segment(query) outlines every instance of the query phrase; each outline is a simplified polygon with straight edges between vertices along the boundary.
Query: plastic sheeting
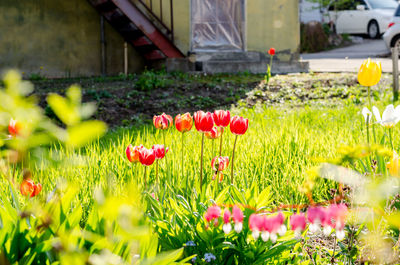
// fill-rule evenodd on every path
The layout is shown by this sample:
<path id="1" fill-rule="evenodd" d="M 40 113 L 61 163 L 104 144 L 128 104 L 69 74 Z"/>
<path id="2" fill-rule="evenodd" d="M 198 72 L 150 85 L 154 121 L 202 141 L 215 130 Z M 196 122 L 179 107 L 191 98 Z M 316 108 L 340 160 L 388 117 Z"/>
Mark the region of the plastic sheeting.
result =
<path id="1" fill-rule="evenodd" d="M 245 8 L 245 0 L 191 0 L 192 30 L 192 51 L 210 51 L 233 50 L 244 50 Z"/>

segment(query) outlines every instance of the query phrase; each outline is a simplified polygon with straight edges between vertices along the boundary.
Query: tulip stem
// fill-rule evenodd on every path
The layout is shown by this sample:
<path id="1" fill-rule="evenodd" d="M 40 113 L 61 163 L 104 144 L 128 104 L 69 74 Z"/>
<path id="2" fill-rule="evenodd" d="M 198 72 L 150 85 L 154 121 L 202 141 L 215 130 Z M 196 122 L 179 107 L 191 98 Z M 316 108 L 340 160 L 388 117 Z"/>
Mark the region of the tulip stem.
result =
<path id="1" fill-rule="evenodd" d="M 238 137 L 238 134 L 237 136 L 236 134 L 235 139 L 233 147 L 232 156 L 231 171 L 231 184 L 235 183 L 234 182 L 234 176 L 233 171 L 234 173 L 233 169 L 234 171 L 234 161 L 235 149 Z"/>
<path id="2" fill-rule="evenodd" d="M 182 133 L 181 142 L 181 180 L 183 180 L 184 174 L 184 133 Z M 189 181 L 188 177 L 189 178 L 187 174 L 186 175 L 186 196 L 188 193 L 188 185 Z"/>
<path id="3" fill-rule="evenodd" d="M 201 159 L 200 163 L 201 161 L 200 170 L 200 192 L 202 191 L 203 177 L 203 157 L 204 141 L 204 133 L 202 133 L 202 137 L 201 152 Z"/>
<path id="4" fill-rule="evenodd" d="M 147 166 L 144 166 L 144 184 L 146 190 L 147 188 L 147 183 L 146 178 Z"/>
<path id="5" fill-rule="evenodd" d="M 159 163 L 159 159 L 156 159 L 156 182 L 158 186 L 159 184 L 158 171 Z"/>
<path id="6" fill-rule="evenodd" d="M 393 142 L 392 133 L 392 129 L 390 128 L 388 129 L 389 133 L 389 137 L 392 150 L 394 150 Z"/>
<path id="7" fill-rule="evenodd" d="M 368 88 L 368 94 L 369 106 L 372 111 L 372 107 L 371 94 L 371 90 L 370 86 L 366 87 Z"/>
<path id="8" fill-rule="evenodd" d="M 367 120 L 366 124 L 367 134 L 367 141 L 368 145 L 370 145 L 370 141 L 369 128 L 369 124 L 370 118 L 369 116 L 371 115 L 367 114 Z"/>
<path id="9" fill-rule="evenodd" d="M 219 154 L 220 158 L 222 154 L 222 148 L 223 138 L 222 140 L 223 136 L 223 130 L 220 137 L 220 147 Z"/>
<path id="10" fill-rule="evenodd" d="M 165 163 L 167 174 L 169 180 L 170 178 L 170 174 L 168 166 L 167 156 L 165 156 Z M 166 136 L 165 136 L 166 134 L 168 129 L 167 129 L 165 130 L 164 131 L 163 136 L 164 150 L 166 150 Z"/>

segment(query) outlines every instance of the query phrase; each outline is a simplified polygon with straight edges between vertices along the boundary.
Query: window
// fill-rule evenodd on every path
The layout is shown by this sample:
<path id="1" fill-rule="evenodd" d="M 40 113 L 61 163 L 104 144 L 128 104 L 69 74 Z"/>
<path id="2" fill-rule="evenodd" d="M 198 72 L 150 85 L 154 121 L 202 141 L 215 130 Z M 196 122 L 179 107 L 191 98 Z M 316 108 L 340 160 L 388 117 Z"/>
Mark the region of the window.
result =
<path id="1" fill-rule="evenodd" d="M 368 0 L 369 2 L 369 3 L 373 9 L 394 9 L 398 7 L 398 3 L 394 0 Z"/>

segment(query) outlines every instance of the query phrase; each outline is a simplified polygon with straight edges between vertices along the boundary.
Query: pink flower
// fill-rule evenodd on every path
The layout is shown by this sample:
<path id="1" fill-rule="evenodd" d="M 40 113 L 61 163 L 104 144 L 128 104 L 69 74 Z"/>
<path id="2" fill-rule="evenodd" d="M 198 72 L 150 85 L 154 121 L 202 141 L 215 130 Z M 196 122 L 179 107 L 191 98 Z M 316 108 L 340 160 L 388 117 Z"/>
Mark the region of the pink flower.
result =
<path id="1" fill-rule="evenodd" d="M 232 228 L 231 224 L 230 223 L 231 214 L 229 210 L 230 209 L 225 209 L 223 216 L 223 220 L 224 224 L 223 226 L 223 230 L 225 234 L 229 234 Z"/>
<path id="2" fill-rule="evenodd" d="M 243 225 L 243 221 L 244 217 L 243 213 L 239 207 L 235 205 L 234 204 L 232 211 L 232 218 L 235 224 L 235 226 L 234 228 L 237 233 L 240 233 L 242 231 Z"/>
<path id="3" fill-rule="evenodd" d="M 310 207 L 307 212 L 307 218 L 310 223 L 311 223 L 309 227 L 310 232 L 313 233 L 317 232 L 320 230 L 320 226 L 321 224 L 326 225 L 328 225 L 327 220 L 326 211 L 323 207 L 317 206 L 319 207 Z"/>
<path id="4" fill-rule="evenodd" d="M 331 219 L 335 220 L 336 228 L 337 229 L 343 229 L 345 225 L 345 221 L 348 214 L 348 209 L 346 205 L 344 204 L 333 204 L 328 208 L 329 216 Z"/>
<path id="5" fill-rule="evenodd" d="M 221 208 L 215 205 L 208 208 L 206 213 L 205 216 L 206 221 L 209 222 L 220 217 L 221 213 Z M 216 221 L 217 223 L 217 220 Z"/>
<path id="6" fill-rule="evenodd" d="M 224 223 L 226 224 L 230 222 L 231 214 L 229 210 L 230 209 L 225 209 L 224 213 L 223 218 Z"/>
<path id="7" fill-rule="evenodd" d="M 345 235 L 344 229 L 345 225 L 345 223 L 348 213 L 348 209 L 346 205 L 342 203 L 343 204 L 333 204 L 327 209 L 328 215 L 330 220 L 334 220 L 335 221 L 336 235 L 337 239 L 340 240 L 344 239 Z M 331 227 L 333 227 L 332 221 L 331 223 Z"/>
<path id="8" fill-rule="evenodd" d="M 258 215 L 258 214 L 253 213 L 249 218 L 249 227 L 252 232 L 252 235 L 255 240 L 257 240 L 260 234 L 260 230 L 262 230 L 264 225 L 264 221 L 263 217 Z"/>
<path id="9" fill-rule="evenodd" d="M 301 214 L 295 214 L 290 217 L 291 230 L 295 231 L 297 237 L 300 236 L 300 232 L 306 228 L 306 219 L 303 213 L 299 213 Z"/>

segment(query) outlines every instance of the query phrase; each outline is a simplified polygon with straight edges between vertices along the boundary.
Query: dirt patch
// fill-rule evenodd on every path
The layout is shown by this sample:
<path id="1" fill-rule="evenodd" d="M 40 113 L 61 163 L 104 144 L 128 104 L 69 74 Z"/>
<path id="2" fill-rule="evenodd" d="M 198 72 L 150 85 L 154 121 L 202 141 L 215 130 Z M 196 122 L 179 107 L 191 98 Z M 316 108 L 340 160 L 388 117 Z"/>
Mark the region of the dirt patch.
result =
<path id="1" fill-rule="evenodd" d="M 63 94 L 70 85 L 77 84 L 82 87 L 84 102 L 92 101 L 97 103 L 98 109 L 94 117 L 104 121 L 112 127 L 147 122 L 152 119 L 153 115 L 164 112 L 173 115 L 185 112 L 193 112 L 199 109 L 209 111 L 221 108 L 229 108 L 233 105 L 239 105 L 249 107 L 259 104 L 273 105 L 280 104 L 287 104 L 292 107 L 307 104 L 312 101 L 338 99 L 351 99 L 354 103 L 361 102 L 366 93 L 366 89 L 358 85 L 355 74 L 302 74 L 274 76 L 268 87 L 263 80 L 263 75 L 238 74 L 234 75 L 199 75 L 155 73 L 150 77 L 157 81 L 149 84 L 140 79 L 140 75 L 127 78 L 120 77 L 46 80 L 34 81 L 35 93 L 38 97 L 40 104 L 51 117 L 51 112 L 45 100 L 48 93 L 52 92 Z M 375 92 L 388 87 L 390 83 L 390 76 L 383 76 L 381 83 L 375 88 Z"/>

